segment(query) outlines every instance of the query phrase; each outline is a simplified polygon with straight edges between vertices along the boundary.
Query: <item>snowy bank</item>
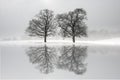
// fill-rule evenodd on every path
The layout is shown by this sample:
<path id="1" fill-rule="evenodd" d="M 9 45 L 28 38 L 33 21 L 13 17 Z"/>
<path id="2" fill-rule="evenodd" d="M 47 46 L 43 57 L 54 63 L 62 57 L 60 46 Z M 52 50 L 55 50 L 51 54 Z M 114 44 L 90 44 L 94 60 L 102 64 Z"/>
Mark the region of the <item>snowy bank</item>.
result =
<path id="1" fill-rule="evenodd" d="M 65 45 L 69 44 L 67 45 L 71 44 L 82 45 L 80 44 L 93 45 L 120 45 L 120 38 L 113 38 L 111 39 L 100 40 L 92 41 L 76 41 L 74 44 L 72 41 L 68 40 L 48 40 L 47 43 L 45 43 L 41 40 L 21 40 L 7 41 L 0 41 L 0 45 L 39 45 L 44 44 L 57 45 Z"/>

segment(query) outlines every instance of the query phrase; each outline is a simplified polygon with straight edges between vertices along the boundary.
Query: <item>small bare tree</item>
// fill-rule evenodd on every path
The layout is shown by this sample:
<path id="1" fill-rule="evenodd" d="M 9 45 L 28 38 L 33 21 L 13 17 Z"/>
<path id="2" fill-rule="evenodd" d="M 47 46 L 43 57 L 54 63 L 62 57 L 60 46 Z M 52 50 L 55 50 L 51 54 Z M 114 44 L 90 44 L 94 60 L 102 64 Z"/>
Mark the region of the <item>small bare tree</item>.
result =
<path id="1" fill-rule="evenodd" d="M 54 22 L 54 16 L 53 11 L 46 9 L 42 10 L 41 10 L 39 14 L 36 15 L 34 19 L 33 19 L 29 22 L 29 26 L 26 30 L 26 31 L 29 35 L 30 36 L 35 36 L 44 37 L 44 42 L 46 42 L 46 40 L 47 36 L 52 35 L 53 35 L 55 31 L 54 32 L 55 27 Z"/>
<path id="2" fill-rule="evenodd" d="M 73 11 L 71 11 L 67 13 L 62 14 L 58 14 L 56 18 L 59 26 L 61 28 L 61 32 L 64 38 L 65 37 L 71 37 L 71 35 L 74 43 L 75 41 L 75 37 L 87 36 L 87 27 L 84 21 L 86 18 L 86 11 L 81 8 L 79 9 L 80 8 L 76 9 Z"/>

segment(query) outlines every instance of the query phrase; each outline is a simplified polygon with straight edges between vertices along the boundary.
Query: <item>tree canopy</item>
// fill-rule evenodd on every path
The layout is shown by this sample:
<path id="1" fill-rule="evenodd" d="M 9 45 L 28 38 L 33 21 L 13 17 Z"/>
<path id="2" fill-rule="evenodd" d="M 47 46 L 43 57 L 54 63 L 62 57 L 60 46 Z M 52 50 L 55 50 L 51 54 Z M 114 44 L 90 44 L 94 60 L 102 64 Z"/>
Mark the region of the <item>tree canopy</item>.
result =
<path id="1" fill-rule="evenodd" d="M 83 37 L 81 36 L 86 37 L 87 35 L 87 25 L 85 23 L 86 18 L 87 20 L 86 15 L 87 15 L 85 10 L 81 8 L 76 8 L 75 10 L 67 12 L 68 13 L 57 14 L 55 18 L 54 15 L 54 14 L 52 10 L 44 9 L 39 12 L 40 13 L 36 15 L 33 19 L 29 21 L 29 25 L 27 29 L 26 28 L 26 32 L 30 35 L 28 36 L 33 36 L 44 37 L 44 42 L 46 42 L 48 36 L 52 35 L 56 35 L 55 34 L 57 30 L 56 30 L 57 28 L 55 27 L 60 27 L 60 33 L 61 33 L 63 37 L 72 37 L 73 42 L 75 42 L 75 37 Z"/>
<path id="2" fill-rule="evenodd" d="M 44 42 L 46 42 L 46 40 L 47 36 L 55 34 L 54 33 L 55 26 L 54 23 L 54 16 L 53 11 L 46 9 L 42 10 L 41 9 L 40 13 L 36 15 L 34 19 L 30 20 L 29 25 L 29 26 L 26 31 L 26 33 L 27 31 L 30 36 L 35 36 L 44 37 Z"/>
<path id="3" fill-rule="evenodd" d="M 76 37 L 87 36 L 87 27 L 84 21 L 86 18 L 86 11 L 81 8 L 78 8 L 73 11 L 69 11 L 68 13 L 58 14 L 56 18 L 57 18 L 57 22 L 58 22 L 60 29 L 61 27 L 61 32 L 63 37 L 71 37 L 72 35 L 73 39 L 73 42 L 75 42 L 75 35 Z"/>

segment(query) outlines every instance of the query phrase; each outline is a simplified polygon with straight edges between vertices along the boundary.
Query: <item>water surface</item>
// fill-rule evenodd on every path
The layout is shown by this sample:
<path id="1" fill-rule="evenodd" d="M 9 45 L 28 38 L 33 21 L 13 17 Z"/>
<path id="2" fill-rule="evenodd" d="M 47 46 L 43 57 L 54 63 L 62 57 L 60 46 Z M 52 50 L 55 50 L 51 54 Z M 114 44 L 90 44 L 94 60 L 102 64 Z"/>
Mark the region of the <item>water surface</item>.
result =
<path id="1" fill-rule="evenodd" d="M 0 46 L 0 51 L 1 59 L 0 63 L 1 73 L 1 79 L 120 79 L 120 46 L 100 46 L 94 45 L 96 46 L 77 45 L 51 45 L 44 44 L 40 45 L 31 45 L 27 46 L 13 45 L 6 45 Z"/>

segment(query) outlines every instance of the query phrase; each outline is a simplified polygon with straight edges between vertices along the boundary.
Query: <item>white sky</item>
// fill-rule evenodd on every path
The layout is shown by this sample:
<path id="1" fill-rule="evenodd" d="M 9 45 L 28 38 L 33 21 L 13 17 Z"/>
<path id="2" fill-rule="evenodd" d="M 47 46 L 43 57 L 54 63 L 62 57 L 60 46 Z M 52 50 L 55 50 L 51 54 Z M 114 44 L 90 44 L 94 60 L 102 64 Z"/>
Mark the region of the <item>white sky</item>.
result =
<path id="1" fill-rule="evenodd" d="M 120 0 L 0 0 L 0 37 L 7 36 L 20 36 L 24 34 L 24 30 L 28 27 L 28 23 L 30 19 L 34 17 L 41 9 L 43 9 L 47 8 L 52 10 L 56 13 L 55 14 L 59 13 L 63 13 L 76 8 L 84 8 L 87 12 L 88 22 L 87 20 L 88 29 L 96 29 L 103 28 L 108 30 L 117 29 L 115 30 L 120 30 Z"/>

